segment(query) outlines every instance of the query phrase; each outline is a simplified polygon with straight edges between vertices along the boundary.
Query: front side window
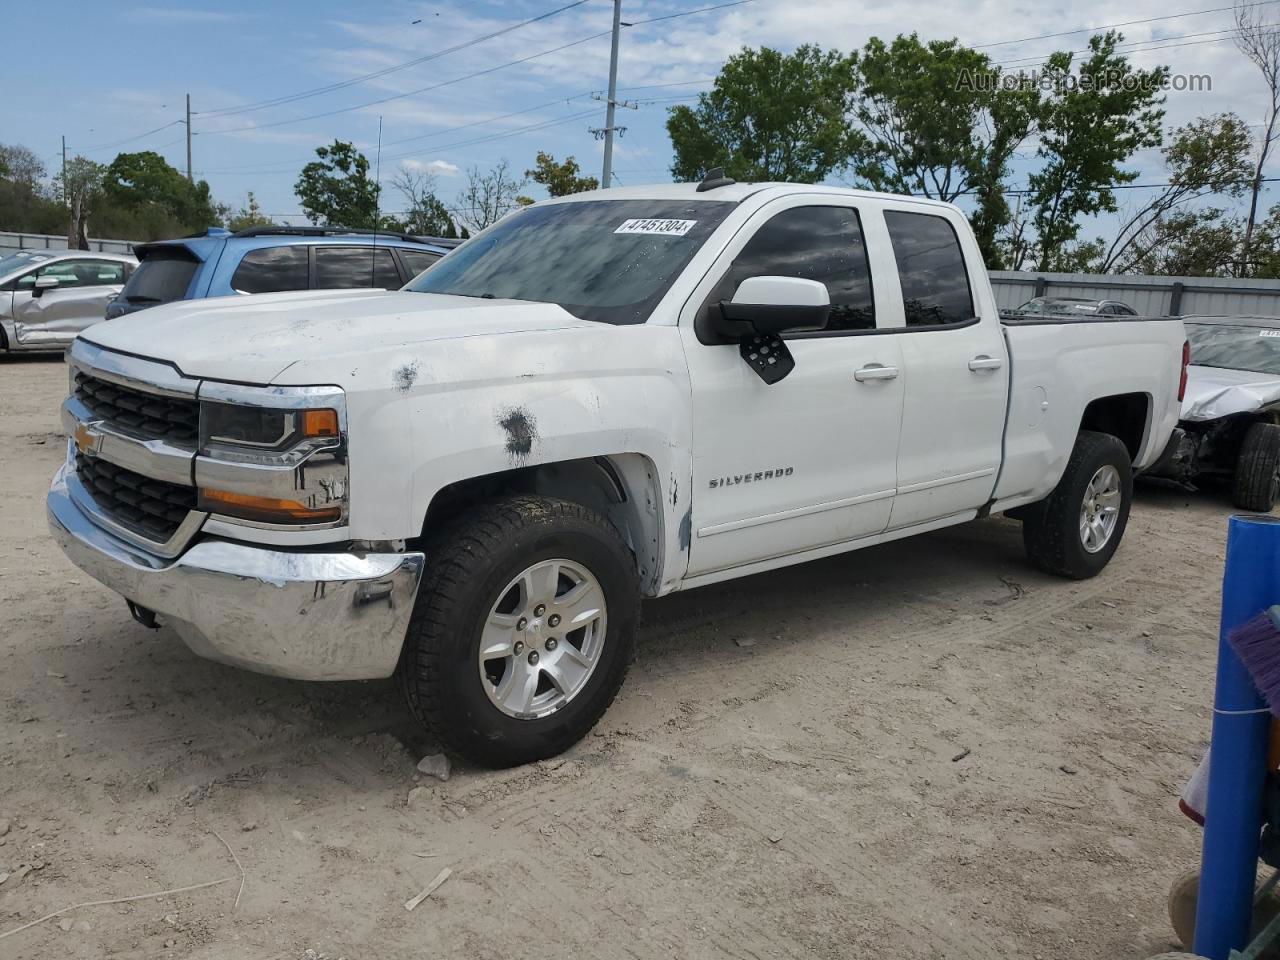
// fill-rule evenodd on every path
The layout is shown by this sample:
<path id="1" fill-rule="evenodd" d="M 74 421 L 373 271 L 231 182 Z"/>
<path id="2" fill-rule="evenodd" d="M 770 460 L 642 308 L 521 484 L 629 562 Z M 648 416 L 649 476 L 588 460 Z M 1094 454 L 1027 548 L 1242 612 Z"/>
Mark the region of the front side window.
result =
<path id="1" fill-rule="evenodd" d="M 117 261 L 83 260 L 57 260 L 25 275 L 17 280 L 17 290 L 29 290 L 33 288 L 37 278 L 50 277 L 58 280 L 58 289 L 66 289 L 120 284 L 124 282 L 125 264 Z"/>
<path id="2" fill-rule="evenodd" d="M 616 324 L 643 323 L 699 248 L 735 206 L 737 202 L 708 200 L 592 200 L 554 203 L 518 211 L 449 254 L 405 287 L 407 291 L 554 303 L 581 319 Z"/>
<path id="3" fill-rule="evenodd" d="M 247 294 L 304 290 L 308 289 L 308 249 L 303 245 L 269 247 L 251 251 L 245 254 L 232 277 L 230 286 L 238 292 Z"/>
<path id="4" fill-rule="evenodd" d="M 778 276 L 815 280 L 826 286 L 831 302 L 831 312 L 825 329 L 829 331 L 875 328 L 875 316 L 869 264 L 858 214 L 853 208 L 834 206 L 804 206 L 789 209 L 777 214 L 760 227 L 737 255 L 729 269 L 708 298 L 707 309 L 716 309 L 721 300 L 730 300 L 742 281 L 751 277 Z"/>
<path id="5" fill-rule="evenodd" d="M 377 248 L 373 246 L 329 246 L 317 245 L 315 249 L 316 289 L 348 289 L 370 287 L 396 290 L 402 285 L 392 252 L 387 247 Z"/>
<path id="6" fill-rule="evenodd" d="M 966 323 L 974 318 L 973 301 L 963 255 L 957 234 L 947 219 L 935 215 L 889 210 L 884 215 L 898 268 L 907 326 L 937 326 Z"/>

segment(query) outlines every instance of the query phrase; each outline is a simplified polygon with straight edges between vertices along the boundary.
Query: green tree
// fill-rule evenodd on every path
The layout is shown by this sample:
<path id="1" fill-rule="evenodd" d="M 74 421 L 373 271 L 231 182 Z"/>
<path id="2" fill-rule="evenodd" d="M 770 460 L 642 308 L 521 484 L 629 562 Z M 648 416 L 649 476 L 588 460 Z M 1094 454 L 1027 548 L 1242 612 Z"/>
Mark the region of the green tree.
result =
<path id="1" fill-rule="evenodd" d="M 1039 100 L 1038 92 L 1030 86 L 1004 88 L 1000 70 L 985 56 L 952 40 L 923 42 L 914 34 L 900 35 L 888 44 L 874 36 L 853 59 L 858 83 L 852 115 L 867 136 L 852 160 L 852 171 L 874 189 L 929 197 L 950 202 L 967 195 L 977 195 L 978 207 L 972 219 L 988 264 L 998 259 L 995 234 L 1008 215 L 1003 186 L 1010 158 L 1030 132 Z"/>
<path id="2" fill-rule="evenodd" d="M 1169 235 L 1167 222 L 1172 212 L 1208 194 L 1237 197 L 1244 193 L 1253 173 L 1250 160 L 1251 138 L 1248 125 L 1235 113 L 1224 113 L 1198 119 L 1177 129 L 1164 149 L 1167 185 L 1125 216 L 1115 238 L 1105 250 L 1097 265 L 1100 273 L 1128 272 L 1149 259 L 1146 245 L 1154 243 L 1161 247 L 1177 237 Z M 1208 228 L 1206 221 L 1196 215 L 1176 218 L 1172 223 L 1201 230 Z M 1217 222 L 1222 211 L 1215 211 L 1208 221 Z"/>
<path id="3" fill-rule="evenodd" d="M 357 228 L 374 228 L 376 224 L 380 187 L 369 176 L 369 161 L 351 142 L 335 140 L 332 145 L 316 148 L 318 160 L 308 163 L 301 172 L 295 184 L 295 192 L 307 217 L 313 224 L 336 225 Z"/>
<path id="4" fill-rule="evenodd" d="M 598 179 L 590 176 L 579 176 L 580 166 L 573 156 L 569 156 L 562 162 L 557 162 L 551 154 L 539 150 L 536 156 L 534 169 L 525 171 L 526 177 L 544 186 L 551 197 L 557 197 L 596 189 L 600 186 Z"/>
<path id="5" fill-rule="evenodd" d="M 1159 145 L 1162 140 L 1163 101 L 1162 88 L 1169 68 L 1161 66 L 1148 70 L 1136 69 L 1116 49 L 1123 36 L 1113 31 L 1090 38 L 1088 56 L 1074 68 L 1071 52 L 1056 52 L 1047 59 L 1042 76 L 1051 88 L 1038 110 L 1039 156 L 1045 163 L 1029 177 L 1039 270 L 1045 270 L 1064 247 L 1078 236 L 1080 216 L 1117 211 L 1114 187 L 1134 180 L 1138 174 L 1120 167 L 1136 150 Z"/>
<path id="6" fill-rule="evenodd" d="M 227 222 L 227 227 L 234 232 L 259 226 L 270 226 L 274 224 L 273 220 L 264 214 L 253 192 L 249 191 L 247 195 L 247 204 L 236 213 L 230 216 Z"/>
<path id="7" fill-rule="evenodd" d="M 176 229 L 200 230 L 222 221 L 212 201 L 208 182 L 201 180 L 193 184 L 159 154 L 153 151 L 119 154 L 106 169 L 103 183 L 104 207 L 127 216 L 131 215 L 143 222 L 158 224 L 169 220 Z M 167 223 L 159 232 L 166 232 Z"/>
<path id="8" fill-rule="evenodd" d="M 847 123 L 855 79 L 850 59 L 840 53 L 805 44 L 789 55 L 764 46 L 758 50 L 746 48 L 726 61 L 709 93 L 700 94 L 696 106 L 679 105 L 670 109 L 667 124 L 675 158 L 670 171 L 677 181 L 700 180 L 712 167 L 723 166 L 728 176 L 744 181 L 769 181 L 818 182 L 846 165 L 860 136 Z"/>
<path id="9" fill-rule="evenodd" d="M 75 156 L 65 164 L 65 175 L 60 174 L 56 181 L 60 191 L 66 198 L 71 213 L 67 236 L 69 249 L 89 250 L 88 237 L 88 223 L 90 215 L 102 195 L 104 183 L 108 168 L 82 156 Z"/>
<path id="10" fill-rule="evenodd" d="M 47 184 L 44 164 L 34 152 L 24 146 L 0 144 L 0 230 L 58 233 L 66 228 L 66 209 L 60 198 Z"/>

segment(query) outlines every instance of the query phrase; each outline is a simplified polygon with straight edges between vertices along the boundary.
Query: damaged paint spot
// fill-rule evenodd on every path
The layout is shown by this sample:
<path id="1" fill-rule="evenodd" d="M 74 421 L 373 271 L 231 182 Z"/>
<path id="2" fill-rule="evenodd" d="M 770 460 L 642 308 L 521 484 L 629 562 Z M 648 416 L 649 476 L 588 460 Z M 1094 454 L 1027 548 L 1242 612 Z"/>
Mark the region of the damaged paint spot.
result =
<path id="1" fill-rule="evenodd" d="M 692 509 L 690 507 L 683 516 L 678 529 L 678 541 L 682 552 L 688 552 L 691 546 L 692 524 Z"/>
<path id="2" fill-rule="evenodd" d="M 513 461 L 521 462 L 528 457 L 537 438 L 536 420 L 531 412 L 522 407 L 517 407 L 504 412 L 497 422 L 507 435 L 506 450 Z"/>
<path id="3" fill-rule="evenodd" d="M 405 393 L 410 390 L 418 378 L 420 365 L 416 360 L 397 368 L 393 375 L 393 386 L 400 392 Z"/>
<path id="4" fill-rule="evenodd" d="M 678 506 L 678 481 L 674 474 L 671 478 L 671 486 L 672 490 L 671 497 L 671 502 L 673 506 Z"/>

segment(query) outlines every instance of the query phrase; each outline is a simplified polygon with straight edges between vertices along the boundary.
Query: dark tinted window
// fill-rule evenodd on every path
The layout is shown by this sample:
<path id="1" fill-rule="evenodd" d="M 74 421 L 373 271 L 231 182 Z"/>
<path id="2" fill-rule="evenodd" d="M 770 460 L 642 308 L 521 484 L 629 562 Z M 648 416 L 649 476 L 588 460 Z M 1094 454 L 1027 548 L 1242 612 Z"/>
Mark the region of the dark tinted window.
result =
<path id="1" fill-rule="evenodd" d="M 435 263 L 439 259 L 439 255 L 425 252 L 400 248 L 399 253 L 405 267 L 413 277 L 419 274 Z"/>
<path id="2" fill-rule="evenodd" d="M 974 312 L 969 282 L 958 238 L 950 222 L 939 216 L 886 210 L 884 215 L 894 250 L 903 296 L 906 325 L 911 326 L 963 323 L 973 318 Z"/>
<path id="3" fill-rule="evenodd" d="M 121 293 L 121 299 L 133 304 L 151 304 L 169 302 L 185 298 L 198 262 L 190 256 L 178 251 L 159 250 L 146 257 L 132 275 Z"/>
<path id="4" fill-rule="evenodd" d="M 829 206 L 806 206 L 789 209 L 772 217 L 748 241 L 708 300 L 708 307 L 715 310 L 720 300 L 731 300 L 742 280 L 758 276 L 780 276 L 816 280 L 826 285 L 832 306 L 826 330 L 869 329 L 876 325 L 868 259 L 858 215 L 852 208 Z"/>
<path id="5" fill-rule="evenodd" d="M 322 246 L 316 245 L 315 250 L 316 282 L 316 289 L 342 289 L 372 287 L 396 290 L 402 285 L 391 251 L 387 248 Z"/>
<path id="6" fill-rule="evenodd" d="M 271 247 L 252 251 L 245 254 L 231 280 L 231 287 L 242 293 L 261 293 L 308 289 L 308 247 L 301 245 Z"/>
<path id="7" fill-rule="evenodd" d="M 706 239 L 734 207 L 734 202 L 709 200 L 589 200 L 540 205 L 518 211 L 455 250 L 409 284 L 406 289 L 419 292 L 516 299 L 554 303 L 581 319 L 619 324 L 642 323 Z"/>

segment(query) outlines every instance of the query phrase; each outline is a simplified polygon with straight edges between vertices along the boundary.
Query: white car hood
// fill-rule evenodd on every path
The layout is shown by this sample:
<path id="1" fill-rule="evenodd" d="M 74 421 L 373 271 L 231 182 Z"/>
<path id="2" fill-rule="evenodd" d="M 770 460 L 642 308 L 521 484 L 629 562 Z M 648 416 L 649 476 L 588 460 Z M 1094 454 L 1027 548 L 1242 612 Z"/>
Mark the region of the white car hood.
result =
<path id="1" fill-rule="evenodd" d="M 340 290 L 213 298 L 162 305 L 94 325 L 80 336 L 104 348 L 173 363 L 187 376 L 267 384 L 297 361 L 320 357 L 348 356 L 389 347 L 453 338 L 588 326 L 556 304 L 511 300 L 491 300 L 448 295 L 360 290 Z"/>
<path id="2" fill-rule="evenodd" d="M 1235 414 L 1250 413 L 1280 402 L 1280 377 L 1254 372 L 1191 365 L 1188 369 L 1187 387 L 1181 410 L 1181 419 L 1188 421 L 1208 421 Z"/>

